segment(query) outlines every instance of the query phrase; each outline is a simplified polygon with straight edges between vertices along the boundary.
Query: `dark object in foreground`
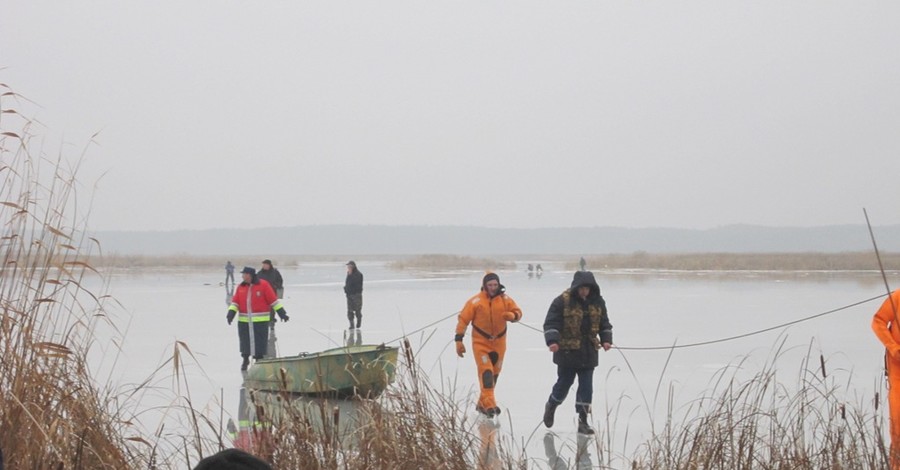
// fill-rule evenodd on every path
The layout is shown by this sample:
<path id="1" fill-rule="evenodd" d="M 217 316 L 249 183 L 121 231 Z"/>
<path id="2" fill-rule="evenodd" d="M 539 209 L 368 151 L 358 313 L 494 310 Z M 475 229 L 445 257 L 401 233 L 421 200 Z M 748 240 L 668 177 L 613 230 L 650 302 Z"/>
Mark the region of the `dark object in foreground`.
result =
<path id="1" fill-rule="evenodd" d="M 264 461 L 246 452 L 234 448 L 221 451 L 200 461 L 192 470 L 272 470 L 272 467 Z"/>

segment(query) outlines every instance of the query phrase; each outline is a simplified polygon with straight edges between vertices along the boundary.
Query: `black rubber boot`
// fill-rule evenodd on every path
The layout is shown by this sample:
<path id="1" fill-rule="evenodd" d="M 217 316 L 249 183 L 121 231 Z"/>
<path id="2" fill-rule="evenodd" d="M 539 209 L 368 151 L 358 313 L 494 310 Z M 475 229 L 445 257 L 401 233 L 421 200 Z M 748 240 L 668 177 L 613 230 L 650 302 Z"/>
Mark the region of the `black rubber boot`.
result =
<path id="1" fill-rule="evenodd" d="M 249 357 L 247 356 L 243 356 L 243 359 L 241 367 L 241 371 L 246 371 L 249 365 Z"/>
<path id="2" fill-rule="evenodd" d="M 494 410 L 499 410 L 499 408 L 485 408 L 481 406 L 483 405 L 477 404 L 476 405 L 476 411 L 478 412 L 487 418 L 492 418 L 496 415 L 495 414 Z"/>
<path id="3" fill-rule="evenodd" d="M 558 404 L 548 401 L 545 405 L 543 420 L 544 425 L 548 428 L 552 428 L 554 423 L 555 411 L 558 405 Z"/>
<path id="4" fill-rule="evenodd" d="M 593 435 L 595 432 L 593 428 L 589 424 L 586 412 L 579 412 L 578 427 L 578 433 L 586 435 Z"/>

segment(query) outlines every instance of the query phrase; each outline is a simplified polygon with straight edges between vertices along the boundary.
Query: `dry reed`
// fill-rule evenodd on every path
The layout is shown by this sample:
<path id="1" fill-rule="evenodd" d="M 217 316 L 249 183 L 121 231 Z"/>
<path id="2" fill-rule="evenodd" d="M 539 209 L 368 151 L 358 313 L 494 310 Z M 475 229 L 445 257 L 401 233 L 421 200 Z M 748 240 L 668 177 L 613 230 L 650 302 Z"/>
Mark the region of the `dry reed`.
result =
<path id="1" fill-rule="evenodd" d="M 516 265 L 514 262 L 495 259 L 441 254 L 426 254 L 392 262 L 389 265 L 390 268 L 397 270 L 441 271 L 452 270 L 477 270 L 481 271 L 515 269 Z"/>
<path id="2" fill-rule="evenodd" d="M 700 253 L 666 254 L 639 252 L 628 254 L 617 254 L 597 255 L 586 258 L 588 270 L 633 269 L 695 271 L 869 271 L 879 269 L 874 252 L 865 252 L 821 253 L 814 252 L 800 253 Z M 900 253 L 880 253 L 886 270 L 900 270 Z M 567 269 L 578 270 L 578 262 L 570 261 L 566 263 Z"/>
<path id="3" fill-rule="evenodd" d="M 888 458 L 883 433 L 883 421 L 878 412 L 878 396 L 873 397 L 875 401 L 853 402 L 846 398 L 852 378 L 829 375 L 825 358 L 808 352 L 794 385 L 780 381 L 778 368 L 784 344 L 782 339 L 764 367 L 747 381 L 726 373 L 741 369 L 741 365 L 724 368 L 718 373 L 710 391 L 690 403 L 681 411 L 670 408 L 664 428 L 643 445 L 631 460 L 633 469 L 702 469 L 711 468 L 808 470 L 829 469 L 888 469 Z"/>
<path id="4" fill-rule="evenodd" d="M 16 93 L 0 84 L 3 100 L 0 110 L 0 175 L 3 181 L 0 197 L 0 219 L 3 223 L 0 241 L 0 385 L 0 443 L 8 468 L 117 469 L 133 467 L 141 459 L 128 440 L 127 426 L 117 410 L 109 408 L 106 394 L 92 379 L 86 359 L 94 338 L 92 332 L 99 323 L 108 321 L 104 313 L 105 296 L 95 294 L 84 287 L 85 275 L 95 269 L 84 258 L 98 245 L 85 239 L 77 224 L 83 215 L 74 203 L 77 196 L 74 176 L 80 162 L 69 168 L 62 158 L 49 159 L 41 152 L 31 134 L 34 124 L 6 103 L 19 103 Z"/>
<path id="5" fill-rule="evenodd" d="M 328 401 L 310 403 L 283 393 L 276 399 L 254 399 L 258 421 L 271 424 L 257 433 L 256 452 L 269 457 L 276 468 L 301 468 L 314 470 L 415 469 L 428 468 L 449 470 L 479 468 L 528 468 L 523 458 L 514 456 L 511 443 L 498 434 L 496 425 L 483 421 L 470 422 L 460 404 L 455 401 L 452 393 L 439 393 L 420 369 L 408 341 L 404 341 L 402 359 L 397 375 L 397 382 L 376 400 L 359 400 L 355 402 L 356 411 L 352 418 L 333 413 Z M 352 419 L 353 423 L 341 424 L 340 419 Z"/>

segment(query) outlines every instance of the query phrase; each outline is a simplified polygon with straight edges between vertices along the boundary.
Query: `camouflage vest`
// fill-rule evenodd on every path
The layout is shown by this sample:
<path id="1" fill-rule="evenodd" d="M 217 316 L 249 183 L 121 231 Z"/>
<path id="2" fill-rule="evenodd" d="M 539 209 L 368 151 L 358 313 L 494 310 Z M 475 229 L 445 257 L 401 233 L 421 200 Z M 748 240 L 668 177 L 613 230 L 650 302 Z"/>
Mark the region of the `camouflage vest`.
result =
<path id="1" fill-rule="evenodd" d="M 561 333 L 560 348 L 566 350 L 577 350 L 581 348 L 581 343 L 583 336 L 581 329 L 583 317 L 585 311 L 580 303 L 573 304 L 570 302 L 571 298 L 571 290 L 567 290 L 562 293 L 562 298 L 564 302 L 563 319 L 563 325 Z M 587 311 L 590 316 L 591 340 L 595 348 L 599 347 L 598 333 L 600 328 L 601 310 L 599 306 L 594 304 L 587 305 Z"/>

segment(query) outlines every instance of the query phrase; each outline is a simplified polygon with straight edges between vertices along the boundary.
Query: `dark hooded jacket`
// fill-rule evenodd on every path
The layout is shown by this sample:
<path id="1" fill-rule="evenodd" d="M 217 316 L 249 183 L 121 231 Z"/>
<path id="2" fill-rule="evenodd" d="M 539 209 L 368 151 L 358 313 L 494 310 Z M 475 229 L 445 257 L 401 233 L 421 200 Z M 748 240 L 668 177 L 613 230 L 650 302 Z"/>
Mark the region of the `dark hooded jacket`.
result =
<path id="1" fill-rule="evenodd" d="M 283 289 L 283 279 L 279 271 L 275 267 L 270 265 L 270 269 L 263 269 L 259 270 L 257 274 L 259 278 L 267 281 L 277 293 L 279 289 Z"/>
<path id="2" fill-rule="evenodd" d="M 345 281 L 344 291 L 346 295 L 362 294 L 363 290 L 363 275 L 357 268 L 355 264 L 350 266 L 352 268 L 351 272 L 347 274 Z"/>
<path id="3" fill-rule="evenodd" d="M 556 342 L 561 348 L 553 354 L 553 362 L 562 367 L 577 368 L 590 368 L 598 366 L 598 349 L 602 343 L 612 343 L 612 326 L 609 321 L 605 302 L 592 272 L 588 271 L 579 271 L 575 274 L 570 288 L 554 299 L 548 311 L 544 324 L 545 341 L 548 346 Z M 576 294 L 579 286 L 590 286 L 590 293 L 585 301 Z"/>

